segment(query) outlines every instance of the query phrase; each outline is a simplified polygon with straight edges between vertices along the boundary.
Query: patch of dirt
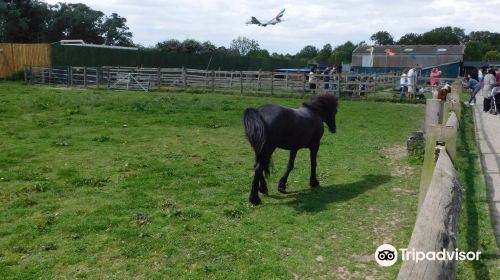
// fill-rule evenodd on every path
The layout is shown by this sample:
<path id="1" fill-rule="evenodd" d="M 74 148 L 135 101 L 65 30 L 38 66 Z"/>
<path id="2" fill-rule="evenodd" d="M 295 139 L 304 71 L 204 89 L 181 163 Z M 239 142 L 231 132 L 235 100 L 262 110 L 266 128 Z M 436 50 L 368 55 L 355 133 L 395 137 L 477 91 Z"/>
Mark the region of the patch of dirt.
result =
<path id="1" fill-rule="evenodd" d="M 391 176 L 400 177 L 411 176 L 414 172 L 414 168 L 410 166 L 406 163 L 402 162 L 402 160 L 407 154 L 406 147 L 402 145 L 393 145 L 395 146 L 388 147 L 382 150 L 384 157 L 388 158 L 390 162 L 389 166 L 391 170 Z"/>

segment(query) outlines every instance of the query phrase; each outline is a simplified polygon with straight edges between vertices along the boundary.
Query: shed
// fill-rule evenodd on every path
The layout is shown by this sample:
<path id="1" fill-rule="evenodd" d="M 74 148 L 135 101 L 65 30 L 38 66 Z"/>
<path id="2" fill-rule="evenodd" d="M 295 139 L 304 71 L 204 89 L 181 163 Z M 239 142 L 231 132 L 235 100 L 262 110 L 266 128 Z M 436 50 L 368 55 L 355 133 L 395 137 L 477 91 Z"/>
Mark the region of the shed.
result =
<path id="1" fill-rule="evenodd" d="M 353 52 L 352 57 L 352 67 L 355 72 L 388 72 L 395 71 L 399 72 L 405 69 L 417 66 L 424 72 L 430 71 L 433 67 L 439 67 L 443 72 L 443 76 L 448 77 L 457 77 L 460 73 L 460 69 L 463 59 L 465 45 L 400 45 L 366 46 L 358 46 Z"/>

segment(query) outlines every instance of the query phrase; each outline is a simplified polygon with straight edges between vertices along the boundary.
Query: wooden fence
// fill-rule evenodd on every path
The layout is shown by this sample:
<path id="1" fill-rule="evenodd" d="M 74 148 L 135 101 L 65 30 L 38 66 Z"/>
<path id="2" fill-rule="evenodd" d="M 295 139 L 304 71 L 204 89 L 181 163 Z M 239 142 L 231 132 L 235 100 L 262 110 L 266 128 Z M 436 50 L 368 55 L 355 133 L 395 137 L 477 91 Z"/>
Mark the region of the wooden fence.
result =
<path id="1" fill-rule="evenodd" d="M 37 65 L 46 66 L 50 65 L 50 44 L 24 44 L 4 43 L 0 43 L 0 78 L 4 78 L 13 74 L 19 70 L 23 70 L 25 65 Z"/>
<path id="2" fill-rule="evenodd" d="M 312 92 L 309 88 L 309 81 L 311 77 L 309 73 L 295 73 L 260 71 L 212 71 L 184 68 L 145 68 L 123 67 L 56 67 L 26 66 L 26 80 L 31 83 L 38 84 L 91 87 L 99 88 L 104 87 L 114 90 L 156 90 L 165 87 L 203 87 L 210 90 L 231 88 L 238 90 L 242 93 L 246 91 L 266 91 L 272 94 L 275 90 L 301 93 Z M 317 80 L 315 94 L 324 92 L 354 96 L 363 96 L 371 92 L 376 92 L 382 88 L 390 88 L 395 89 L 399 88 L 399 76 L 394 73 L 388 74 L 353 74 L 344 73 L 333 75 L 315 74 L 313 79 Z M 424 86 L 429 78 L 420 78 L 420 87 Z"/>
<path id="3" fill-rule="evenodd" d="M 459 126 L 460 106 L 459 102 L 462 91 L 461 83 L 457 81 L 452 86 L 452 90 L 447 102 L 435 99 L 427 99 L 425 122 L 425 137 L 426 141 L 425 154 L 419 192 L 419 209 L 417 218 L 407 251 L 432 252 L 440 252 L 444 249 L 448 252 L 455 252 L 458 240 L 458 223 L 460 214 L 462 194 L 461 186 L 453 163 L 456 153 L 457 130 Z M 406 259 L 403 263 L 397 279 L 456 279 L 456 260 L 423 260 L 418 262 Z"/>

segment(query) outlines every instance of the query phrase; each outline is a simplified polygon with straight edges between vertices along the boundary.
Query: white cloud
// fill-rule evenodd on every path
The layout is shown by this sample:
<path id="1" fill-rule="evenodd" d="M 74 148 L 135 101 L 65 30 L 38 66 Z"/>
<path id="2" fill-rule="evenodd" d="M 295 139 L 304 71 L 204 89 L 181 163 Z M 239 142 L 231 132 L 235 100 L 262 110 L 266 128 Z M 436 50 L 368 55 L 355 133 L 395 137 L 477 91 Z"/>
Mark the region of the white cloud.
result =
<path id="1" fill-rule="evenodd" d="M 114 12 L 128 19 L 128 25 L 133 33 L 135 42 L 150 46 L 164 40 L 174 38 L 180 40 L 191 38 L 203 41 L 209 40 L 218 46 L 229 46 L 231 40 L 239 36 L 245 36 L 258 41 L 261 47 L 273 52 L 294 54 L 310 43 L 320 48 L 328 42 L 334 47 L 349 40 L 355 43 L 362 41 L 370 42 L 369 37 L 377 31 L 388 31 L 397 39 L 407 33 L 422 33 L 437 27 L 450 26 L 464 28 L 466 32 L 487 30 L 493 32 L 500 32 L 500 18 L 497 14 L 500 9 L 500 2 L 496 0 L 478 2 L 461 0 L 429 0 L 417 1 L 411 0 L 392 1 L 346 0 L 342 1 L 320 0 L 313 1 L 287 0 L 280 1 L 214 0 L 140 0 L 80 0 L 45 0 L 52 4 L 59 2 L 84 3 L 96 10 L 100 10 L 108 15 Z M 276 15 L 282 8 L 286 8 L 284 22 L 275 26 L 262 27 L 245 25 L 245 21 L 254 16 L 262 20 L 269 19 Z"/>

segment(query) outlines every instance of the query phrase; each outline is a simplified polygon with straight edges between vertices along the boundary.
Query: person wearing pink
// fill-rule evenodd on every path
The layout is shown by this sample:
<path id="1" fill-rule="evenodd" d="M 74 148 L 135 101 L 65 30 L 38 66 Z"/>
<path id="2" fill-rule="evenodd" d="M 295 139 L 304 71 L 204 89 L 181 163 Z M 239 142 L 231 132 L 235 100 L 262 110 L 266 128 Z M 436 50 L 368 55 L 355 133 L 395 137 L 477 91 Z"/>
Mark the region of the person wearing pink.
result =
<path id="1" fill-rule="evenodd" d="M 499 84 L 500 84 L 500 69 L 497 68 L 496 71 L 496 83 Z"/>
<path id="2" fill-rule="evenodd" d="M 430 79 L 431 91 L 434 91 L 437 87 L 439 83 L 442 72 L 437 69 L 439 68 L 433 68 L 430 74 Z"/>

